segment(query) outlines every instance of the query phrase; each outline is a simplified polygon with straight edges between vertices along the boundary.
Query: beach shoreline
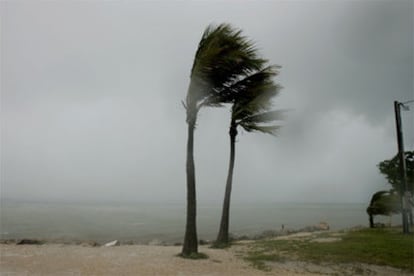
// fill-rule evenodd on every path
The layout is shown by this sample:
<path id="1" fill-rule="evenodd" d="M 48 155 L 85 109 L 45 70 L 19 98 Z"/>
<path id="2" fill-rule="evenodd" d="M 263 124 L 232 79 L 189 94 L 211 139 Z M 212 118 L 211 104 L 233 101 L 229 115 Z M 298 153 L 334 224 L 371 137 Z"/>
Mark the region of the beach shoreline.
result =
<path id="1" fill-rule="evenodd" d="M 323 231 L 340 232 L 363 228 L 366 226 L 358 225 L 339 230 L 331 230 L 329 224 L 325 222 L 321 222 L 315 225 L 311 225 L 298 229 L 290 229 L 290 228 L 274 230 L 274 229 L 265 230 L 252 235 L 242 234 L 237 235 L 232 233 L 230 233 L 231 240 L 235 241 L 252 240 L 260 240 L 268 238 L 271 238 L 305 232 L 318 232 Z M 84 245 L 101 246 L 116 240 L 77 239 L 73 238 L 36 238 L 26 237 L 24 238 L 4 238 L 0 239 L 0 244 L 34 244 L 38 245 L 47 244 Z M 150 240 L 132 239 L 127 240 L 123 239 L 116 239 L 120 245 L 147 245 L 176 246 L 182 245 L 182 240 L 173 242 L 156 238 Z M 212 243 L 212 240 L 200 239 L 199 242 L 200 245 L 207 245 Z"/>
<path id="2" fill-rule="evenodd" d="M 208 258 L 199 260 L 185 259 L 178 256 L 181 250 L 181 245 L 137 245 L 118 244 L 113 246 L 99 245 L 95 243 L 84 242 L 80 244 L 69 244 L 48 242 L 31 244 L 7 242 L 0 243 L 0 275 L 6 275 L 259 275 L 327 275 L 334 272 L 340 275 L 351 275 L 356 267 L 361 271 L 367 271 L 374 275 L 412 275 L 414 274 L 390 267 L 365 264 L 317 264 L 309 262 L 291 260 L 287 262 L 274 262 L 270 263 L 271 270 L 259 270 L 246 260 L 247 254 L 254 240 L 238 240 L 231 247 L 224 249 L 214 249 L 207 245 L 199 245 L 199 252 L 206 254 Z M 316 238 L 322 233 L 329 233 L 333 236 L 337 237 L 344 234 L 345 231 L 328 231 L 298 232 L 274 237 L 269 239 L 298 239 L 312 237 Z M 328 241 L 325 237 L 323 242 Z"/>

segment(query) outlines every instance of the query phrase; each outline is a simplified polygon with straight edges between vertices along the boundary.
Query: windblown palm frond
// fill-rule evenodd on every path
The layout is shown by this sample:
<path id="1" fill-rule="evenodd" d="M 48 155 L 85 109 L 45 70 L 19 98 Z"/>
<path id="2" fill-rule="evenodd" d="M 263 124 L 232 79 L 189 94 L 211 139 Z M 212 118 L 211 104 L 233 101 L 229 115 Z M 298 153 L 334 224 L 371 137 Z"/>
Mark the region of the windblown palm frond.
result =
<path id="1" fill-rule="evenodd" d="M 247 124 L 252 123 L 266 123 L 278 120 L 282 120 L 286 111 L 284 110 L 275 110 L 271 111 L 254 114 L 250 116 L 245 116 L 238 122 Z"/>
<path id="2" fill-rule="evenodd" d="M 229 24 L 222 24 L 217 27 L 209 26 L 204 33 L 198 47 L 191 72 L 191 78 L 190 85 L 187 97 L 187 106 L 193 105 L 197 109 L 201 107 L 199 103 L 203 101 L 204 106 L 218 105 L 222 102 L 215 94 L 222 92 L 234 82 L 241 77 L 261 68 L 266 61 L 258 57 L 256 48 L 252 42 L 242 35 L 240 30 L 233 29 Z"/>
<path id="3" fill-rule="evenodd" d="M 231 80 L 229 77 L 236 77 L 240 74 L 244 74 L 254 70 L 258 70 L 265 60 L 258 58 L 256 49 L 253 43 L 245 37 L 241 35 L 241 30 L 234 29 L 228 24 L 222 24 L 217 27 L 209 26 L 204 33 L 197 50 L 192 70 L 192 75 L 204 75 L 203 78 L 208 78 L 214 84 L 220 85 L 226 81 Z"/>
<path id="4" fill-rule="evenodd" d="M 281 87 L 273 81 L 273 77 L 277 75 L 280 67 L 276 66 L 268 66 L 237 82 L 232 88 L 238 91 L 231 94 L 233 98 L 232 115 L 232 120 L 236 126 L 239 125 L 248 132 L 256 131 L 275 135 L 280 126 L 269 123 L 282 119 L 282 113 L 285 111 L 279 110 L 269 111 L 272 105 L 272 98 L 278 95 Z"/>
<path id="5" fill-rule="evenodd" d="M 265 133 L 273 135 L 276 135 L 277 131 L 280 129 L 279 125 L 269 124 L 269 123 L 282 120 L 284 117 L 285 110 L 275 110 L 267 112 L 258 113 L 251 115 L 247 115 L 243 117 L 238 121 L 235 122 L 242 127 L 242 128 L 248 132 L 256 131 Z"/>
<path id="6" fill-rule="evenodd" d="M 266 126 L 257 124 L 250 123 L 243 123 L 239 125 L 242 126 L 244 130 L 245 130 L 248 132 L 253 132 L 255 131 L 264 133 L 272 135 L 276 135 L 281 126 L 275 125 Z"/>
<path id="7" fill-rule="evenodd" d="M 233 118 L 237 120 L 253 114 L 267 111 L 271 108 L 272 104 L 271 99 L 277 95 L 279 91 L 280 87 L 272 83 L 268 83 L 252 89 L 246 93 L 246 97 L 238 100 L 234 103 L 233 108 Z"/>
<path id="8" fill-rule="evenodd" d="M 274 90 L 274 82 L 270 79 L 278 74 L 279 66 L 268 66 L 268 67 L 255 71 L 246 76 L 243 76 L 231 83 L 228 83 L 222 87 L 222 90 L 216 90 L 212 96 L 208 100 L 213 103 L 216 102 L 227 103 L 240 104 L 244 104 L 251 101 L 255 97 L 263 92 L 267 90 Z"/>

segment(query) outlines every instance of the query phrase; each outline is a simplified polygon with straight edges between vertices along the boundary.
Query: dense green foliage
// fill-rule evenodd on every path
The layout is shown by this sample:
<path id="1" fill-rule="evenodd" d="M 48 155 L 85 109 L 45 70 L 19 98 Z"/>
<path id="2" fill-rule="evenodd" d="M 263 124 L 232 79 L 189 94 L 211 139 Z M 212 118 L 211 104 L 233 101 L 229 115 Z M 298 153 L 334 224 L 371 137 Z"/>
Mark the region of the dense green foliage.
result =
<path id="1" fill-rule="evenodd" d="M 381 173 L 385 176 L 388 181 L 392 186 L 395 191 L 401 192 L 402 185 L 401 184 L 400 163 L 399 158 L 397 153 L 392 159 L 383 161 L 378 164 L 378 167 Z M 409 190 L 414 195 L 414 151 L 406 151 L 405 154 L 406 167 L 407 177 L 407 182 Z"/>
<path id="2" fill-rule="evenodd" d="M 352 231 L 344 233 L 340 240 L 332 242 L 314 242 L 310 239 L 272 240 L 264 240 L 255 242 L 251 247 L 248 255 L 246 259 L 250 261 L 257 267 L 263 269 L 267 268 L 265 262 L 269 261 L 280 262 L 286 260 L 300 260 L 309 262 L 329 264 L 348 263 L 361 263 L 381 265 L 385 265 L 412 271 L 414 271 L 414 238 L 413 234 L 407 235 L 403 235 L 400 229 L 388 228 L 381 229 L 364 229 L 356 231 Z M 324 233 L 325 237 L 330 235 Z"/>

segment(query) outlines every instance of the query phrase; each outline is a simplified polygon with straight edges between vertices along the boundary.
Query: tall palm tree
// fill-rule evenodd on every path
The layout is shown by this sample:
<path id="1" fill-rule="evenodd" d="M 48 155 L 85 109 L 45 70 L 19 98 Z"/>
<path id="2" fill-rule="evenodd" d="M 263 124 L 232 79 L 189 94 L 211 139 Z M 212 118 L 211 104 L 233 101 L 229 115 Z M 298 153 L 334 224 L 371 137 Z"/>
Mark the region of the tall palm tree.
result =
<path id="1" fill-rule="evenodd" d="M 199 44 L 195 56 L 190 78 L 190 82 L 185 102 L 183 103 L 187 114 L 186 121 L 188 125 L 187 156 L 186 166 L 187 182 L 187 215 L 185 235 L 182 251 L 182 257 L 191 256 L 198 253 L 198 246 L 196 224 L 196 185 L 194 159 L 193 153 L 194 143 L 194 131 L 197 119 L 197 115 L 200 109 L 205 106 L 219 106 L 223 103 L 228 102 L 231 98 L 227 95 L 232 92 L 229 89 L 235 82 L 254 71 L 260 69 L 265 61 L 257 56 L 255 47 L 247 38 L 241 35 L 241 31 L 234 29 L 228 24 L 222 24 L 216 27 L 210 26 L 205 30 Z"/>
<path id="2" fill-rule="evenodd" d="M 219 232 L 216 240 L 214 244 L 215 247 L 224 247 L 229 245 L 229 223 L 230 203 L 234 165 L 235 161 L 235 145 L 236 137 L 238 133 L 237 129 L 239 126 L 247 132 L 260 132 L 274 135 L 279 127 L 278 125 L 274 124 L 276 120 L 280 120 L 283 112 L 279 110 L 269 111 L 271 107 L 271 99 L 277 95 L 281 87 L 274 83 L 272 78 L 278 74 L 278 66 L 270 66 L 258 71 L 243 79 L 234 85 L 238 92 L 232 94 L 233 100 L 229 132 L 230 140 L 230 158 L 223 205 L 222 214 Z"/>

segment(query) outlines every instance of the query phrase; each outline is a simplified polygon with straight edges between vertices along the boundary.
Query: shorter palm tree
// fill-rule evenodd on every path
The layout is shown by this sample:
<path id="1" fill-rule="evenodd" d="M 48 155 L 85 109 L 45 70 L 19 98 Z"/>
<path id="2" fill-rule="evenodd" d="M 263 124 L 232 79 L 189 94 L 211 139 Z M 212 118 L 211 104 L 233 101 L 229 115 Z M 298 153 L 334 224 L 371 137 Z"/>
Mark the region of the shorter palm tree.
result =
<path id="1" fill-rule="evenodd" d="M 370 228 L 374 228 L 375 224 L 374 223 L 374 215 L 387 215 L 391 217 L 392 214 L 401 213 L 401 203 L 397 192 L 393 190 L 389 191 L 379 191 L 373 194 L 371 199 L 370 204 L 366 210 L 369 216 L 369 220 Z"/>
<path id="2" fill-rule="evenodd" d="M 269 111 L 272 105 L 272 98 L 276 96 L 280 90 L 280 86 L 274 83 L 273 77 L 277 75 L 279 66 L 270 66 L 256 72 L 245 78 L 239 81 L 229 88 L 228 96 L 232 98 L 231 120 L 229 129 L 230 143 L 230 158 L 223 205 L 222 214 L 219 232 L 216 240 L 214 244 L 215 247 L 224 247 L 229 245 L 229 223 L 230 203 L 234 165 L 235 161 L 235 144 L 239 126 L 247 132 L 260 132 L 275 135 L 280 126 L 274 123 L 276 120 L 280 120 L 283 111 L 277 110 Z"/>

